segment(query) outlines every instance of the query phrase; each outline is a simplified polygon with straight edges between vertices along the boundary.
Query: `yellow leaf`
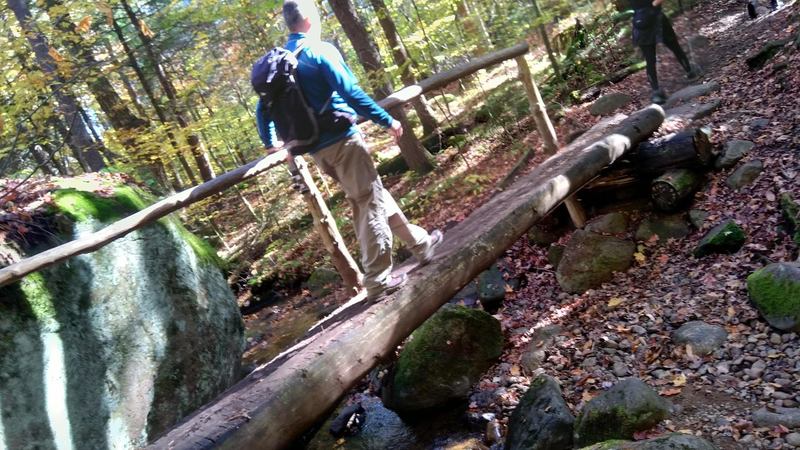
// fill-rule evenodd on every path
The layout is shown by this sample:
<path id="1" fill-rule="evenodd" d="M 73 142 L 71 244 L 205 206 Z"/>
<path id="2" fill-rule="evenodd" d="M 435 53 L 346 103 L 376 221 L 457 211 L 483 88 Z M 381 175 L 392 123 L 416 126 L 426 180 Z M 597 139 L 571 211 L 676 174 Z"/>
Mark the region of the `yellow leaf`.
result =
<path id="1" fill-rule="evenodd" d="M 63 61 L 63 57 L 60 54 L 55 48 L 51 47 L 50 47 L 48 51 L 48 54 L 57 62 L 59 62 Z"/>
<path id="2" fill-rule="evenodd" d="M 685 385 L 687 381 L 686 376 L 682 373 L 673 377 L 672 384 L 677 387 L 680 387 Z"/>
<path id="3" fill-rule="evenodd" d="M 91 26 L 92 20 L 91 16 L 85 16 L 78 24 L 76 28 L 76 30 L 80 33 L 84 33 L 88 32 Z"/>
<path id="4" fill-rule="evenodd" d="M 646 258 L 644 254 L 639 252 L 635 252 L 637 253 L 634 253 L 634 257 L 638 263 L 643 264 L 646 260 Z"/>
<path id="5" fill-rule="evenodd" d="M 618 306 L 623 303 L 624 299 L 622 298 L 616 297 L 612 297 L 608 302 L 608 307 L 613 308 Z"/>
<path id="6" fill-rule="evenodd" d="M 143 35 L 151 39 L 154 35 L 154 33 L 144 21 L 140 19 L 139 22 L 139 26 L 141 31 Z"/>
<path id="7" fill-rule="evenodd" d="M 510 369 L 510 375 L 513 376 L 519 376 L 521 372 L 520 369 L 521 368 L 517 365 L 512 365 Z"/>
<path id="8" fill-rule="evenodd" d="M 112 25 L 114 20 L 113 11 L 111 7 L 108 3 L 104 2 L 98 2 L 97 5 L 98 10 L 103 13 L 106 17 L 107 23 L 108 25 Z"/>
<path id="9" fill-rule="evenodd" d="M 595 397 L 597 396 L 597 394 L 593 392 L 588 391 L 584 391 L 582 394 L 582 400 L 585 402 L 587 402 L 591 400 Z"/>

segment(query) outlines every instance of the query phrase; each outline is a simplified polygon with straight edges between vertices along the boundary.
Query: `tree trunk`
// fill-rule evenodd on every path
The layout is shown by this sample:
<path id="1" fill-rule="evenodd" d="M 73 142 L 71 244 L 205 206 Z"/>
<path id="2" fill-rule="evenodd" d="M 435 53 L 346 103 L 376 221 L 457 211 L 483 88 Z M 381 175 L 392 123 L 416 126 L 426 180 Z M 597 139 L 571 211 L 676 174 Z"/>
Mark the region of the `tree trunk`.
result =
<path id="1" fill-rule="evenodd" d="M 693 193 L 698 189 L 701 183 L 701 178 L 697 173 L 687 169 L 676 169 L 668 172 L 654 180 L 651 185 L 651 196 L 654 203 L 659 209 L 666 211 L 673 211 L 690 198 Z"/>
<path id="2" fill-rule="evenodd" d="M 33 50 L 37 64 L 44 74 L 49 77 L 50 85 L 58 104 L 57 110 L 69 126 L 68 141 L 74 153 L 86 171 L 98 171 L 106 166 L 96 144 L 92 139 L 79 113 L 79 104 L 77 100 L 66 88 L 67 82 L 57 72 L 57 63 L 51 53 L 45 38 L 33 25 L 30 11 L 25 0 L 7 0 L 8 7 L 13 11 Z"/>
<path id="3" fill-rule="evenodd" d="M 540 23 L 537 27 L 546 49 L 549 60 L 550 60 L 553 71 L 556 78 L 561 79 L 562 77 L 558 60 L 553 49 L 546 29 L 543 23 Z M 542 21 L 542 15 L 538 4 L 538 0 L 531 0 L 537 20 L 538 21 Z"/>
<path id="4" fill-rule="evenodd" d="M 148 56 L 164 92 L 168 99 L 172 112 L 175 117 L 178 124 L 182 129 L 187 129 L 189 125 L 184 112 L 180 107 L 178 102 L 176 89 L 164 70 L 153 48 L 152 39 L 144 32 L 144 28 L 136 15 L 127 0 L 119 0 L 121 4 L 137 33 Z M 204 181 L 208 181 L 214 178 L 215 176 L 207 157 L 202 150 L 200 145 L 200 141 L 197 135 L 193 133 L 189 133 L 186 137 L 191 152 L 200 172 L 201 177 Z"/>
<path id="5" fill-rule="evenodd" d="M 380 303 L 369 306 L 355 299 L 315 326 L 303 341 L 255 371 L 148 447 L 152 449 L 171 447 L 177 450 L 198 450 L 218 447 L 232 449 L 258 448 L 262 449 L 285 448 L 327 413 L 346 392 L 358 383 L 376 364 L 395 351 L 401 342 L 463 287 L 493 263 L 531 227 L 602 170 L 659 127 L 664 119 L 663 109 L 654 105 L 635 114 L 614 130 L 616 137 L 605 139 L 588 147 L 555 155 L 504 192 L 500 193 L 450 230 L 436 257 L 428 266 L 411 271 L 412 266 L 399 267 L 398 271 L 409 272 L 409 283 Z"/>
<path id="6" fill-rule="evenodd" d="M 376 81 L 374 91 L 377 98 L 386 98 L 392 93 L 392 89 L 385 76 L 385 70 L 380 59 L 380 55 L 374 42 L 364 26 L 356 15 L 352 0 L 330 0 L 329 3 L 359 57 L 359 61 L 370 78 Z M 420 173 L 426 173 L 433 169 L 432 156 L 419 142 L 403 111 L 398 108 L 391 111 L 397 120 L 403 125 L 404 133 L 398 143 L 402 154 L 411 169 Z"/>
<path id="7" fill-rule="evenodd" d="M 384 0 L 370 0 L 375 11 L 386 38 L 391 48 L 393 58 L 400 71 L 400 76 L 405 86 L 416 84 L 417 80 L 411 69 L 412 62 L 400 40 L 398 31 L 388 9 L 385 4 Z M 423 133 L 426 137 L 438 132 L 439 126 L 424 96 L 421 96 L 411 101 L 411 103 L 417 114 L 423 127 Z"/>
<path id="8" fill-rule="evenodd" d="M 479 55 L 486 53 L 492 47 L 492 43 L 485 25 L 481 18 L 474 10 L 468 0 L 459 0 L 456 4 L 456 11 L 464 26 L 464 30 L 466 37 L 475 36 L 478 38 L 477 53 Z"/>
<path id="9" fill-rule="evenodd" d="M 682 168 L 699 169 L 707 167 L 711 164 L 713 157 L 709 134 L 698 128 L 684 131 L 640 144 L 635 157 L 637 167 L 644 173 L 654 174 L 661 173 L 667 170 Z"/>

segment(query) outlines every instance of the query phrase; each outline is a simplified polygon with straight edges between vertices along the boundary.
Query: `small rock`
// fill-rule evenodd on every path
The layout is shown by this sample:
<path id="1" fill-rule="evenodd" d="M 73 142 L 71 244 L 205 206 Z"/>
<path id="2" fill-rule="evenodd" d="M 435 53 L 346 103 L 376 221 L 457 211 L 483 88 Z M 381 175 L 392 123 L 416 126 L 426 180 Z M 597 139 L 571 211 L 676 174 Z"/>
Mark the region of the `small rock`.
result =
<path id="1" fill-rule="evenodd" d="M 575 441 L 578 446 L 584 446 L 612 439 L 631 439 L 636 431 L 642 431 L 650 428 L 669 416 L 671 406 L 669 402 L 661 398 L 656 391 L 640 380 L 635 378 L 629 378 L 619 382 L 610 389 L 602 393 L 587 403 L 581 411 L 575 423 Z"/>
<path id="2" fill-rule="evenodd" d="M 575 294 L 580 294 L 590 289 L 598 287 L 603 283 L 612 280 L 614 272 L 627 270 L 633 262 L 633 256 L 636 247 L 633 242 L 610 236 L 605 236 L 583 230 L 577 230 L 573 235 L 567 245 L 561 262 L 556 272 L 557 281 L 564 291 Z"/>
<path id="3" fill-rule="evenodd" d="M 795 447 L 800 447 L 800 433 L 796 432 L 792 432 L 794 433 L 790 433 L 785 436 L 786 443 Z"/>
<path id="4" fill-rule="evenodd" d="M 694 228 L 701 229 L 703 225 L 707 219 L 710 214 L 706 211 L 697 209 L 693 209 L 689 211 L 689 219 Z"/>
<path id="5" fill-rule="evenodd" d="M 724 221 L 713 228 L 703 237 L 694 252 L 695 257 L 701 257 L 715 253 L 734 253 L 738 251 L 744 243 L 746 239 L 744 232 L 734 220 L 730 219 Z"/>
<path id="6" fill-rule="evenodd" d="M 726 341 L 727 337 L 727 333 L 724 328 L 706 323 L 701 321 L 692 321 L 681 326 L 678 330 L 673 333 L 672 338 L 675 343 L 690 345 L 694 354 L 700 356 L 704 356 L 712 353 Z"/>
<path id="7" fill-rule="evenodd" d="M 681 103 L 694 99 L 698 97 L 707 95 L 719 89 L 719 84 L 715 82 L 706 83 L 697 85 L 689 86 L 678 91 L 669 96 L 669 97 L 664 105 L 665 108 L 670 108 Z"/>
<path id="8" fill-rule="evenodd" d="M 780 334 L 776 333 L 772 333 L 770 336 L 770 341 L 772 344 L 779 345 L 782 343 L 782 339 Z"/>
<path id="9" fill-rule="evenodd" d="M 623 233 L 627 230 L 628 224 L 628 217 L 624 214 L 619 212 L 615 212 L 600 216 L 594 219 L 584 227 L 587 231 L 591 231 L 596 233 L 615 234 Z"/>
<path id="10" fill-rule="evenodd" d="M 614 362 L 612 371 L 617 378 L 621 378 L 629 375 L 629 371 L 627 365 L 623 363 L 618 361 L 619 362 Z"/>
<path id="11" fill-rule="evenodd" d="M 780 198 L 780 205 L 782 214 L 789 233 L 793 233 L 793 239 L 796 245 L 800 246 L 800 205 L 791 197 L 789 193 L 783 193 Z"/>
<path id="12" fill-rule="evenodd" d="M 800 331 L 800 263 L 790 263 L 783 262 L 770 264 L 750 275 L 747 279 L 747 285 L 750 298 L 756 306 L 761 314 L 771 326 L 784 331 Z"/>
<path id="13" fill-rule="evenodd" d="M 752 118 L 754 119 L 750 120 L 748 124 L 750 128 L 756 131 L 763 129 L 769 126 L 770 122 L 770 120 L 766 118 Z"/>
<path id="14" fill-rule="evenodd" d="M 632 98 L 629 94 L 613 92 L 600 97 L 590 106 L 589 111 L 592 115 L 607 115 L 626 105 L 632 101 Z"/>
<path id="15" fill-rule="evenodd" d="M 496 310 L 502 303 L 505 298 L 506 292 L 505 288 L 506 284 L 504 277 L 497 264 L 493 264 L 489 269 L 481 273 L 478 277 L 478 296 L 485 309 L 490 310 Z"/>
<path id="16" fill-rule="evenodd" d="M 715 162 L 715 168 L 722 169 L 732 167 L 748 153 L 755 145 L 754 142 L 742 140 L 733 140 L 726 143 L 722 152 Z"/>
<path id="17" fill-rule="evenodd" d="M 760 175 L 763 170 L 763 162 L 760 160 L 753 160 L 744 164 L 738 168 L 726 179 L 726 183 L 731 189 L 738 190 L 752 183 Z"/>
<path id="18" fill-rule="evenodd" d="M 552 378 L 542 374 L 532 382 L 530 387 L 514 410 L 509 421 L 505 450 L 530 450 L 565 449 L 572 447 L 574 418 L 564 400 L 558 383 Z"/>
<path id="19" fill-rule="evenodd" d="M 786 408 L 777 408 L 777 412 L 771 412 L 763 408 L 752 414 L 753 423 L 758 427 L 773 427 L 778 425 L 782 425 L 788 428 L 795 428 L 800 427 L 800 409 Z"/>
<path id="20" fill-rule="evenodd" d="M 684 237 L 688 235 L 690 231 L 687 224 L 681 215 L 674 215 L 649 217 L 642 221 L 637 230 L 635 237 L 637 241 L 649 241 L 654 235 L 658 235 L 658 241 L 663 243 L 672 238 L 676 239 Z"/>

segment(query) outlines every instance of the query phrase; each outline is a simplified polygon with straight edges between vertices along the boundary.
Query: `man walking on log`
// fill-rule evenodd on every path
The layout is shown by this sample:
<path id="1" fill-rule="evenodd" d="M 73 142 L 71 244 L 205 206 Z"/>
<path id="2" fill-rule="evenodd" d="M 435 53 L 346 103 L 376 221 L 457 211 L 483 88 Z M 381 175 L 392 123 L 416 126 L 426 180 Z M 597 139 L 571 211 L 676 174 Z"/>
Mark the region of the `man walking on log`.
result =
<path id="1" fill-rule="evenodd" d="M 652 89 L 651 102 L 662 105 L 666 100 L 666 93 L 660 88 L 657 73 L 656 47 L 659 41 L 672 51 L 683 69 L 686 71 L 688 80 L 693 80 L 699 78 L 699 73 L 692 65 L 688 57 L 681 47 L 676 34 L 669 19 L 663 12 L 661 6 L 664 0 L 631 0 L 631 5 L 634 10 L 633 21 L 633 43 L 640 47 L 646 62 L 646 71 L 649 83 Z"/>
<path id="2" fill-rule="evenodd" d="M 283 17 L 291 34 L 284 48 L 296 57 L 296 81 L 310 110 L 317 114 L 319 127 L 317 140 L 306 149 L 320 168 L 339 183 L 352 208 L 356 233 L 360 246 L 368 299 L 373 300 L 395 291 L 407 281 L 406 274 L 392 275 L 392 239 L 394 234 L 411 250 L 420 264 L 427 264 L 432 259 L 435 247 L 441 243 L 443 236 L 437 229 L 430 233 L 420 227 L 409 223 L 391 195 L 383 186 L 367 147 L 354 119 L 358 113 L 385 128 L 397 139 L 403 134 L 403 127 L 364 92 L 339 52 L 333 45 L 320 41 L 320 17 L 313 0 L 286 0 L 283 5 Z M 269 152 L 278 151 L 273 147 L 277 140 L 275 119 L 262 95 L 255 110 L 259 135 Z M 288 147 L 293 155 L 305 153 L 292 146 Z M 262 64 L 264 57 L 256 65 Z"/>

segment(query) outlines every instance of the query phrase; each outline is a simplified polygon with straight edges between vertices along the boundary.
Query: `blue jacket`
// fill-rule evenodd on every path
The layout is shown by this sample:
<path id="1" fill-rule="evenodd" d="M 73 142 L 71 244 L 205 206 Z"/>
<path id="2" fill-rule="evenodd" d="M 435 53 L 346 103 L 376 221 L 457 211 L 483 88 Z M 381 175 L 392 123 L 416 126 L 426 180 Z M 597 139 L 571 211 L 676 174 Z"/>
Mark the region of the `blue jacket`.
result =
<path id="1" fill-rule="evenodd" d="M 391 125 L 393 118 L 358 86 L 358 81 L 344 61 L 341 54 L 333 45 L 306 37 L 305 33 L 291 33 L 285 48 L 293 52 L 301 40 L 305 48 L 298 56 L 298 81 L 310 107 L 319 113 L 328 101 L 333 109 L 353 115 L 357 114 L 387 128 Z M 260 99 L 256 108 L 256 119 L 258 131 L 262 141 L 267 148 L 271 148 L 277 139 L 275 127 Z M 358 128 L 354 126 L 342 132 L 320 131 L 319 141 L 312 153 L 358 133 Z"/>

